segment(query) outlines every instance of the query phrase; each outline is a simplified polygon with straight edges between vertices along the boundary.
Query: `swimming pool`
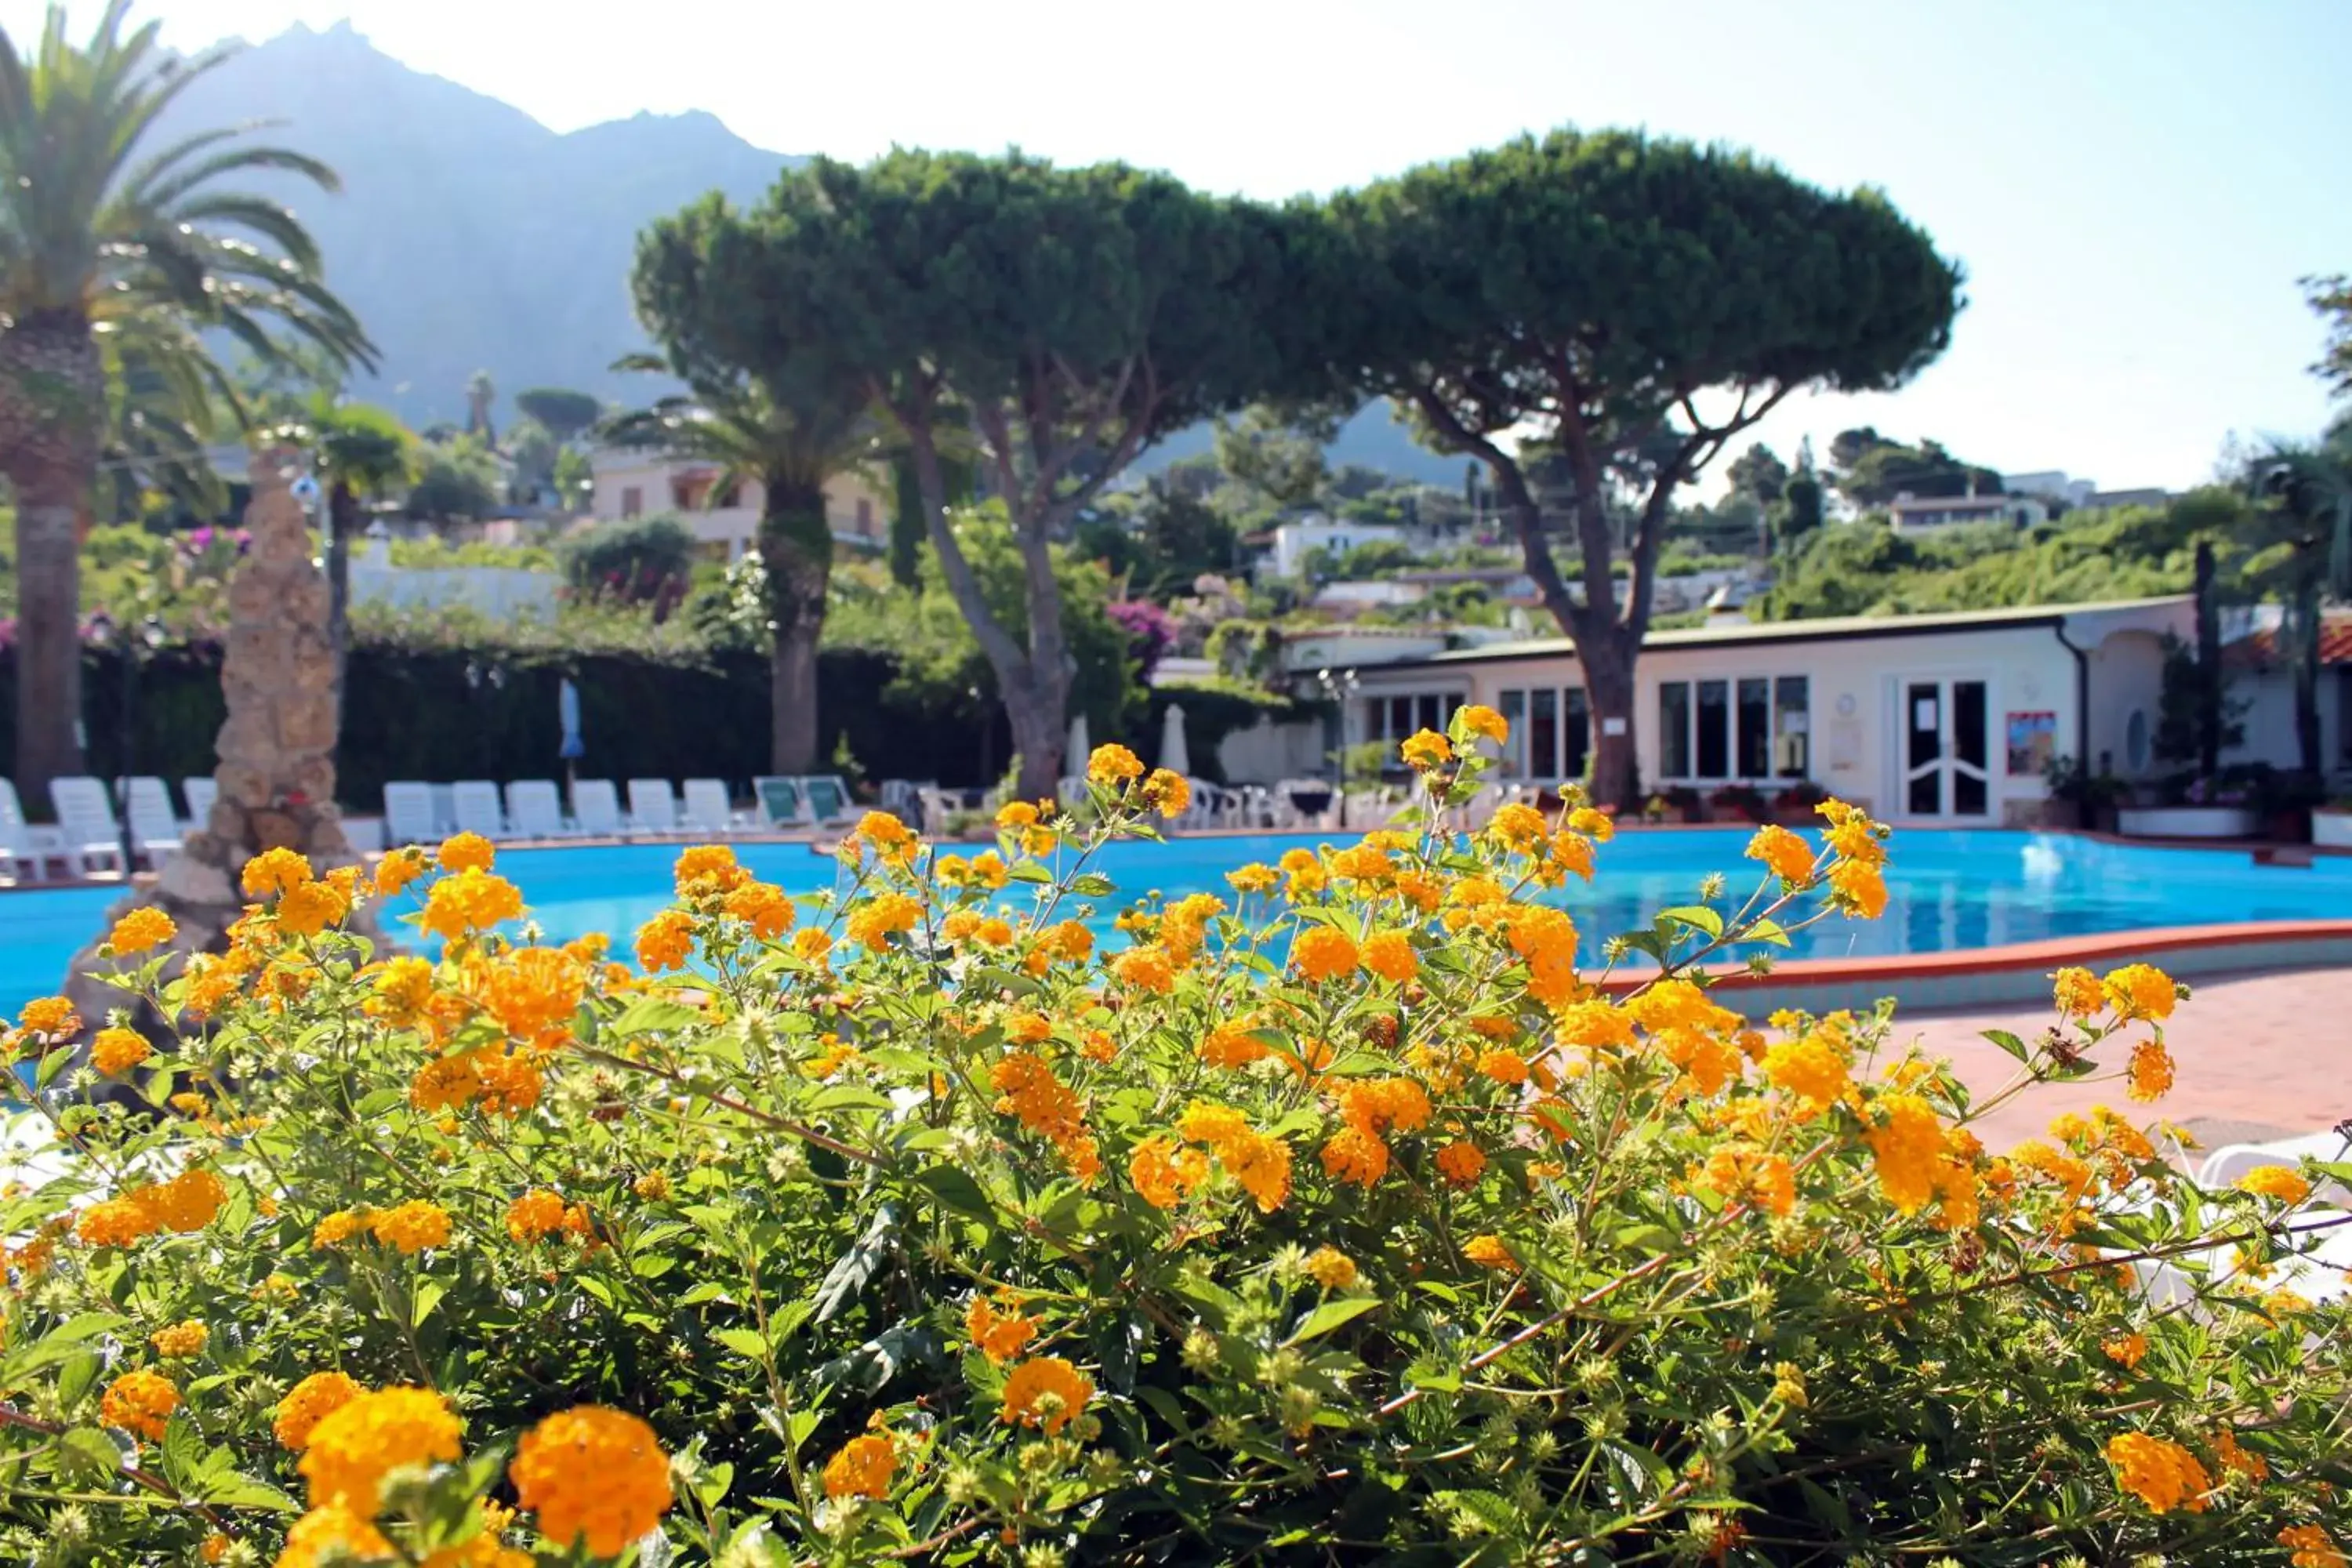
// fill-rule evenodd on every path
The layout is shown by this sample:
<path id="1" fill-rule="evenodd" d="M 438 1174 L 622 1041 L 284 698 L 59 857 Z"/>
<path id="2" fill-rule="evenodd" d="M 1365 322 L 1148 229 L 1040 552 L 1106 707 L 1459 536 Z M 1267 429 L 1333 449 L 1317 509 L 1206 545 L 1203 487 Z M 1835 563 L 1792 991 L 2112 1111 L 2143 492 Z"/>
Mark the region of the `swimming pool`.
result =
<path id="1" fill-rule="evenodd" d="M 2244 851 L 2141 847 L 2062 835 L 1986 830 L 1897 832 L 1889 869 L 1889 909 L 1877 922 L 1833 918 L 1794 936 L 1793 958 L 1892 958 L 2158 928 L 2352 918 L 2352 858 L 2325 858 L 2305 868 L 2258 867 Z M 624 939 L 668 900 L 676 844 L 506 850 L 499 868 L 520 886 L 533 918 L 552 940 L 604 931 Z M 1603 848 L 1595 885 L 1572 884 L 1559 895 L 1584 931 L 1590 958 L 1607 936 L 1644 921 L 1659 909 L 1692 901 L 1705 875 L 1724 871 L 1743 898 L 1756 868 L 1740 859 L 1746 828 L 1628 833 Z M 103 888 L 0 893 L 0 1011 L 56 988 L 74 952 L 93 935 L 119 891 Z M 1096 861 L 1127 900 L 1154 889 L 1172 898 L 1204 889 L 1226 894 L 1225 871 L 1314 839 L 1299 836 L 1246 836 L 1110 845 Z M 757 875 L 798 894 L 832 886 L 834 864 L 804 844 L 740 844 L 738 855 Z"/>

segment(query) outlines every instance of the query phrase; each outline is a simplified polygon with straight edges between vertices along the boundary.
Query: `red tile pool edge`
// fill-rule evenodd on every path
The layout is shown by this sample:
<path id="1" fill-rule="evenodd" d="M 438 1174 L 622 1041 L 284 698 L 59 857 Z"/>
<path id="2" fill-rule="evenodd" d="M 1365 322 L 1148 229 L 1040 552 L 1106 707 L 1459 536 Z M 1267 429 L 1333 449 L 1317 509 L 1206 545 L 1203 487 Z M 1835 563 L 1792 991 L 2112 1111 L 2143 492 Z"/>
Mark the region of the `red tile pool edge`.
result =
<path id="1" fill-rule="evenodd" d="M 1769 974 L 1727 973 L 1717 982 L 1727 1000 L 1754 1010 L 1763 1005 L 1801 1007 L 1814 1012 L 1835 1006 L 1868 1006 L 1885 995 L 1911 1007 L 1958 1006 L 2048 1000 L 2050 973 L 2065 966 L 2102 968 L 2135 962 L 2151 963 L 2181 977 L 2255 970 L 2352 966 L 2352 920 L 2270 921 L 2152 929 L 1904 957 L 1791 960 L 1777 964 Z M 1644 983 L 1640 974 L 1622 974 L 1601 982 L 1603 992 L 1622 995 Z"/>

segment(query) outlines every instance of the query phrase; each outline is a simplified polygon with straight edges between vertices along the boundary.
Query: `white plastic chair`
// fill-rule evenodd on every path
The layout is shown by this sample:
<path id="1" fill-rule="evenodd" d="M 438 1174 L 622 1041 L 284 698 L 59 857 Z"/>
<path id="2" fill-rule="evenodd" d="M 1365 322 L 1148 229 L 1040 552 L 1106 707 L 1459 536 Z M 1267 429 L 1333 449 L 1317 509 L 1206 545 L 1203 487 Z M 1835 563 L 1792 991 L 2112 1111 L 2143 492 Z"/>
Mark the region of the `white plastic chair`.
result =
<path id="1" fill-rule="evenodd" d="M 574 780 L 572 786 L 572 805 L 573 819 L 580 832 L 587 836 L 608 838 L 619 838 L 626 836 L 614 784 L 609 779 Z"/>
<path id="2" fill-rule="evenodd" d="M 837 775 L 803 776 L 799 781 L 814 824 L 821 827 L 839 825 L 850 819 L 853 805 L 846 783 Z"/>
<path id="3" fill-rule="evenodd" d="M 493 841 L 504 840 L 509 835 L 498 786 L 489 781 L 470 780 L 455 783 L 451 787 L 455 823 L 457 831 L 472 833 Z"/>
<path id="4" fill-rule="evenodd" d="M 188 812 L 186 829 L 190 833 L 208 830 L 212 811 L 217 798 L 217 781 L 212 774 L 186 777 L 181 781 L 181 792 Z"/>
<path id="5" fill-rule="evenodd" d="M 127 878 L 131 868 L 122 863 L 121 831 L 103 782 L 87 775 L 54 778 L 48 785 L 66 860 L 79 876 L 89 876 L 92 860 L 106 860 Z"/>
<path id="6" fill-rule="evenodd" d="M 737 825 L 729 794 L 723 782 L 716 779 L 702 778 L 683 780 L 683 808 L 680 819 L 681 827 L 692 832 L 723 836 L 731 833 Z"/>
<path id="7" fill-rule="evenodd" d="M 415 844 L 428 845 L 438 841 L 431 785 L 418 781 L 387 782 L 383 787 L 384 817 L 387 841 L 395 846 Z"/>
<path id="8" fill-rule="evenodd" d="M 61 837 L 55 827 L 36 827 L 26 823 L 12 780 L 0 776 L 0 867 L 7 867 L 16 881 L 46 880 L 49 863 L 67 859 Z"/>
<path id="9" fill-rule="evenodd" d="M 505 787 L 506 813 L 511 831 L 519 837 L 540 839 L 571 837 L 576 830 L 563 817 L 558 788 L 551 779 L 510 781 Z"/>
<path id="10" fill-rule="evenodd" d="M 637 831 L 658 836 L 676 836 L 680 830 L 675 796 L 667 779 L 631 779 L 627 784 L 630 826 Z"/>
<path id="11" fill-rule="evenodd" d="M 184 836 L 184 827 L 173 808 L 168 787 L 161 776 L 139 775 L 124 780 L 123 805 L 137 850 L 153 867 L 160 867 L 163 859 L 177 850 Z"/>
<path id="12" fill-rule="evenodd" d="M 814 826 L 800 779 L 793 777 L 764 774 L 752 780 L 759 819 L 768 827 L 773 829 L 791 829 Z"/>

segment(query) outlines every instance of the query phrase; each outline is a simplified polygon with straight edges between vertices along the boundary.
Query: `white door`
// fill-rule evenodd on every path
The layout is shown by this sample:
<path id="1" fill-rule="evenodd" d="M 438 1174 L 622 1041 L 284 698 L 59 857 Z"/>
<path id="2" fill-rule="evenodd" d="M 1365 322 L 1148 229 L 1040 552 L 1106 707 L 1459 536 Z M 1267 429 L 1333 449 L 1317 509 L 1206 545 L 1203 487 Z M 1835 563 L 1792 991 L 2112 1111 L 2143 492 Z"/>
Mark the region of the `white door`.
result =
<path id="1" fill-rule="evenodd" d="M 1979 823 L 1991 815 L 1990 684 L 1982 678 L 1919 676 L 1898 678 L 1897 809 L 1909 819 Z"/>

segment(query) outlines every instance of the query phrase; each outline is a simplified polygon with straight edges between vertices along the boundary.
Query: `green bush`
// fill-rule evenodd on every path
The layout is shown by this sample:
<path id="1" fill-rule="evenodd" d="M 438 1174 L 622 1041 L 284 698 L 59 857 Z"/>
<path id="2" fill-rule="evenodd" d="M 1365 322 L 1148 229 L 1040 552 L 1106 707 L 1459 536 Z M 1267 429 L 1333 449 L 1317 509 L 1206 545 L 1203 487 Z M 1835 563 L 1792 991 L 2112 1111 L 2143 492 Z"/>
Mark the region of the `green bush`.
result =
<path id="1" fill-rule="evenodd" d="M 604 521 L 564 542 L 561 555 L 567 578 L 578 593 L 627 604 L 650 603 L 681 596 L 691 577 L 696 547 L 694 535 L 674 517 L 658 515 Z"/>
<path id="2" fill-rule="evenodd" d="M 1628 932 L 1585 931 L 1541 890 L 1606 863 L 1607 817 L 1507 805 L 1475 837 L 1422 823 L 1234 872 L 1232 896 L 1121 901 L 1097 858 L 1150 870 L 1144 806 L 1181 810 L 1181 785 L 1108 747 L 1092 759 L 1094 829 L 1015 806 L 982 854 L 935 854 L 879 815 L 848 836 L 833 890 L 797 901 L 708 846 L 680 855 L 677 901 L 635 933 L 632 963 L 514 936 L 521 907 L 478 838 L 394 858 L 368 888 L 278 850 L 245 868 L 256 909 L 229 951 L 167 981 L 152 911 L 120 925 L 106 969 L 181 1028 L 99 1034 L 81 1068 L 63 998 L 28 1004 L 9 1040 L 37 1080 L 14 1136 L 47 1170 L 0 1197 L 9 1243 L 2 1552 L 29 1564 L 268 1561 L 291 1568 L 875 1564 L 1582 1564 L 2327 1563 L 2347 1526 L 2347 1307 L 2303 1296 L 2331 1219 L 2311 1191 L 2352 1164 L 2271 1169 L 2209 1192 L 2168 1169 L 2134 1121 L 2105 1110 L 2059 1118 L 2047 1140 L 1995 1153 L 1977 1135 L 1986 1112 L 2038 1082 L 2106 1077 L 2142 1099 L 2169 1083 L 2162 1031 L 2183 993 L 2148 965 L 2057 975 L 2056 1017 L 1991 1093 L 1902 1045 L 1889 1014 L 1745 1020 L 1711 984 L 1801 925 L 1883 909 L 1884 828 L 1836 807 L 1819 838 L 1759 829 L 1748 874 Z M 1466 708 L 1449 734 L 1406 743 L 1428 801 L 1466 799 L 1483 764 L 1456 762 L 1500 717 Z M 446 942 L 386 963 L 335 929 L 348 902 L 372 897 Z M 1612 936 L 1649 963 L 1599 990 L 1579 951 Z M 2187 1265 L 2168 1301 L 2131 1264 Z"/>

